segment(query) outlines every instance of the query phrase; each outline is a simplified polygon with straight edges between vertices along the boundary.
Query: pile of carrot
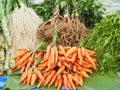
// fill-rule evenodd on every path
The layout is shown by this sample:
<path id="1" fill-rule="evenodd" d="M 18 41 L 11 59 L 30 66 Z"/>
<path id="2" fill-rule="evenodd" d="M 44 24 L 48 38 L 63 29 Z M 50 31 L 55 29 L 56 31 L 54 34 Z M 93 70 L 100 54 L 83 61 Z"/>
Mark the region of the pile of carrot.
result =
<path id="1" fill-rule="evenodd" d="M 97 63 L 95 58 L 94 57 L 96 54 L 96 52 L 90 50 L 83 47 L 81 48 L 79 48 L 75 46 L 72 47 L 68 46 L 64 47 L 60 45 L 59 47 L 48 45 L 46 51 L 35 51 L 34 56 L 33 54 L 30 50 L 26 49 L 19 49 L 20 51 L 20 53 L 15 56 L 14 59 L 16 62 L 16 64 L 14 68 L 13 67 L 13 71 L 15 71 L 19 69 L 21 69 L 21 71 L 22 75 L 20 80 L 19 83 L 22 83 L 27 84 L 33 86 L 37 80 L 38 82 L 37 88 L 41 87 L 42 86 L 48 85 L 49 88 L 52 84 L 53 85 L 59 90 L 63 84 L 66 90 L 68 90 L 69 88 L 73 88 L 73 90 L 76 90 L 76 86 L 81 85 L 79 86 L 83 86 L 83 78 L 90 78 L 89 74 L 92 74 L 94 69 L 95 71 Z M 41 60 L 38 64 L 34 64 L 36 58 L 41 58 Z"/>

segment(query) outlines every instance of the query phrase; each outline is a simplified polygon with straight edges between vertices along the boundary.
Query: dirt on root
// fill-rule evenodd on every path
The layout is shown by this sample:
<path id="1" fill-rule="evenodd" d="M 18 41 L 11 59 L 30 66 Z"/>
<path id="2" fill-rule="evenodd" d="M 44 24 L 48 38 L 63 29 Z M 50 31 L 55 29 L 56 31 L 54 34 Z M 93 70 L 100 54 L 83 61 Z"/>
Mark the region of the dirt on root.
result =
<path id="1" fill-rule="evenodd" d="M 57 30 L 58 32 L 58 36 L 60 39 L 60 40 L 56 42 L 58 46 L 59 45 L 68 46 L 68 45 L 71 46 L 76 46 L 76 45 L 80 40 L 80 38 L 85 38 L 83 39 L 87 40 L 87 35 L 89 34 L 89 30 L 85 27 L 85 25 L 80 22 L 78 18 L 79 17 L 72 17 L 70 20 L 70 17 L 63 17 L 58 14 L 57 14 L 51 19 L 50 19 L 39 26 L 38 35 L 37 35 L 39 40 L 41 39 L 47 42 L 47 43 L 51 43 L 52 41 L 52 35 L 54 30 Z"/>

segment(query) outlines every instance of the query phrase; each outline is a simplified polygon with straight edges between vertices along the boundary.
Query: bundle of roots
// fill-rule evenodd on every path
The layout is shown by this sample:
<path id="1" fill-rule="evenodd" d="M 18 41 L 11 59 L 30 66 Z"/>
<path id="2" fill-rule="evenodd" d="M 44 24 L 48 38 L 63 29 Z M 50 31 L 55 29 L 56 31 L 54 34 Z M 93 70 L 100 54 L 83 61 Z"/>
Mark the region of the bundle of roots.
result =
<path id="1" fill-rule="evenodd" d="M 57 45 L 62 44 L 60 45 L 67 46 L 65 45 L 74 46 L 80 41 L 80 38 L 85 38 L 83 39 L 87 40 L 87 35 L 89 32 L 89 30 L 79 21 L 78 17 L 73 17 L 71 20 L 70 17 L 68 15 L 63 17 L 58 14 L 55 14 L 53 18 L 45 22 L 39 26 L 38 34 L 38 38 L 41 39 L 42 39 L 47 42 L 49 43 L 52 42 L 52 35 L 54 30 L 57 30 L 58 34 L 58 36 L 60 39 L 61 40 L 57 41 Z"/>

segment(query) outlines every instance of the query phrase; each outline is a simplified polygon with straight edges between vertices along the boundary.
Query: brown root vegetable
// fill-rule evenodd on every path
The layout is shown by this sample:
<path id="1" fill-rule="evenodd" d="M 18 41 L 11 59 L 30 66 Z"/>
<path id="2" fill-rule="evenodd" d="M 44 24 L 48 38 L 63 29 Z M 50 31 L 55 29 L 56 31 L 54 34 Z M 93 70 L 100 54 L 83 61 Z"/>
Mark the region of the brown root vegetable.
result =
<path id="1" fill-rule="evenodd" d="M 58 14 L 54 15 L 53 18 L 45 22 L 41 25 L 39 27 L 38 33 L 38 37 L 39 39 L 43 39 L 45 41 L 49 43 L 52 42 L 52 35 L 54 30 L 57 30 L 58 34 L 58 36 L 60 39 L 61 40 L 57 41 L 57 45 L 61 45 L 65 46 L 69 45 L 70 46 L 76 46 L 76 45 L 80 40 L 80 38 L 85 38 L 83 39 L 87 40 L 87 36 L 89 32 L 89 30 L 79 21 L 78 17 L 72 17 L 72 20 L 70 17 L 68 14 L 68 13 L 63 16 L 65 17 L 63 17 Z"/>

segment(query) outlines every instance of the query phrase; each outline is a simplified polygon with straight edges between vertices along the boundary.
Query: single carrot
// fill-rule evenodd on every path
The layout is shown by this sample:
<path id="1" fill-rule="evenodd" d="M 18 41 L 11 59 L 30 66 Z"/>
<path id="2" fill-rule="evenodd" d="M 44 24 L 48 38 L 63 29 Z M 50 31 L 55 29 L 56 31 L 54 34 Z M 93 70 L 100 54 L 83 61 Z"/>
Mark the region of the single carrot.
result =
<path id="1" fill-rule="evenodd" d="M 63 81 L 62 78 L 58 80 L 58 86 L 57 90 L 61 90 L 60 89 L 62 86 Z"/>
<path id="2" fill-rule="evenodd" d="M 29 69 L 28 72 L 27 83 L 29 86 L 30 84 L 30 83 L 32 76 L 33 73 L 31 69 Z"/>
<path id="3" fill-rule="evenodd" d="M 70 82 L 68 78 L 68 74 L 67 76 L 67 80 L 68 88 L 71 88 L 71 86 Z"/>
<path id="4" fill-rule="evenodd" d="M 24 85 L 27 83 L 27 79 L 26 78 L 23 82 L 23 86 Z"/>
<path id="5" fill-rule="evenodd" d="M 42 73 L 38 70 L 36 68 L 36 74 L 39 78 L 40 79 L 43 81 L 44 81 Z"/>
<path id="6" fill-rule="evenodd" d="M 64 55 L 64 52 L 60 51 L 58 51 L 58 55 L 62 55 L 60 56 Z"/>
<path id="7" fill-rule="evenodd" d="M 95 64 L 92 60 L 87 51 L 85 51 L 85 56 L 89 61 L 89 62 L 95 66 Z"/>
<path id="8" fill-rule="evenodd" d="M 68 86 L 67 81 L 68 83 L 67 78 L 67 77 L 64 73 L 62 76 L 63 76 L 63 83 L 66 90 L 68 90 Z"/>
<path id="9" fill-rule="evenodd" d="M 65 57 L 67 57 L 72 54 L 76 52 L 78 48 L 76 47 L 72 47 L 65 55 Z"/>
<path id="10" fill-rule="evenodd" d="M 44 63 L 49 60 L 41 59 L 43 60 L 39 63 L 42 64 Z"/>
<path id="11" fill-rule="evenodd" d="M 83 57 L 85 54 L 85 48 L 83 47 L 82 46 L 81 50 Z"/>
<path id="12" fill-rule="evenodd" d="M 25 69 L 26 66 L 24 66 L 26 65 L 22 66 L 21 71 L 21 73 L 23 73 Z"/>
<path id="13" fill-rule="evenodd" d="M 76 65 L 73 65 L 73 71 L 76 72 L 77 70 L 77 69 Z"/>
<path id="14" fill-rule="evenodd" d="M 29 53 L 27 53 L 18 61 L 19 65 L 21 64 L 27 59 L 31 56 L 31 53 L 27 52 Z"/>
<path id="15" fill-rule="evenodd" d="M 22 57 L 18 57 L 14 59 L 15 61 L 16 64 L 20 59 Z"/>
<path id="16" fill-rule="evenodd" d="M 33 57 L 29 57 L 28 62 L 26 68 L 26 70 L 28 70 L 34 61 L 34 58 Z"/>
<path id="17" fill-rule="evenodd" d="M 49 62 L 44 62 L 46 63 L 43 63 L 41 67 L 37 67 L 38 70 L 42 70 L 43 68 L 47 67 L 48 63 Z"/>
<path id="18" fill-rule="evenodd" d="M 54 69 L 49 76 L 47 78 L 44 85 L 47 85 L 55 74 L 56 74 L 56 71 Z"/>
<path id="19" fill-rule="evenodd" d="M 38 88 L 42 85 L 43 81 L 39 81 L 38 86 L 37 84 L 37 88 Z"/>
<path id="20" fill-rule="evenodd" d="M 28 52 L 22 51 L 21 52 L 13 57 L 13 59 L 15 59 L 19 57 L 23 56 Z"/>
<path id="21" fill-rule="evenodd" d="M 52 58 L 52 52 L 50 52 L 48 60 L 48 69 L 50 67 Z"/>
<path id="22" fill-rule="evenodd" d="M 80 65 L 82 65 L 83 59 L 82 53 L 80 48 L 78 48 L 78 57 L 80 61 Z"/>
<path id="23" fill-rule="evenodd" d="M 64 61 L 62 62 L 65 67 L 70 68 L 70 67 L 69 63 L 68 63 Z"/>
<path id="24" fill-rule="evenodd" d="M 73 89 L 74 90 L 76 90 L 76 88 L 72 80 L 72 78 L 71 74 L 68 74 L 68 78 L 70 82 L 71 86 Z"/>
<path id="25" fill-rule="evenodd" d="M 65 46 L 67 47 L 63 47 L 65 51 L 66 52 L 70 50 L 72 48 L 69 46 Z"/>
<path id="26" fill-rule="evenodd" d="M 62 73 L 64 74 L 67 74 L 67 71 L 65 70 L 64 69 Z"/>
<path id="27" fill-rule="evenodd" d="M 46 59 L 45 57 L 46 61 L 49 57 L 51 49 L 51 45 L 49 45 L 47 46 L 46 55 Z"/>
<path id="28" fill-rule="evenodd" d="M 22 75 L 19 81 L 19 83 L 20 83 L 26 79 L 28 75 L 27 71 L 23 73 L 22 74 Z"/>
<path id="29" fill-rule="evenodd" d="M 79 75 L 78 78 L 79 81 L 81 86 L 83 86 L 83 79 L 81 75 Z"/>
<path id="30" fill-rule="evenodd" d="M 55 81 L 57 77 L 57 75 L 55 74 L 48 85 L 49 88 Z"/>
<path id="31" fill-rule="evenodd" d="M 77 53 L 74 53 L 72 57 L 72 62 L 75 62 L 77 55 Z"/>
<path id="32" fill-rule="evenodd" d="M 64 64 L 63 66 L 60 67 L 57 72 L 57 75 L 61 73 L 62 73 L 65 68 Z"/>
<path id="33" fill-rule="evenodd" d="M 58 67 L 61 67 L 62 66 L 62 62 L 60 61 L 58 61 L 57 64 Z"/>
<path id="34" fill-rule="evenodd" d="M 79 84 L 81 84 L 78 79 L 76 79 L 72 74 L 71 76 L 73 81 Z"/>
<path id="35" fill-rule="evenodd" d="M 57 77 L 57 79 L 61 79 L 62 78 L 60 73 Z"/>
<path id="36" fill-rule="evenodd" d="M 60 45 L 59 44 L 58 48 L 63 54 L 64 56 L 65 52 L 64 47 Z"/>
<path id="37" fill-rule="evenodd" d="M 55 54 L 54 47 L 52 47 L 51 50 L 51 64 L 55 62 Z"/>
<path id="38" fill-rule="evenodd" d="M 43 55 L 43 52 L 38 52 L 40 53 L 36 54 L 35 58 L 37 58 Z"/>
<path id="39" fill-rule="evenodd" d="M 75 77 L 77 81 L 78 79 L 78 74 L 76 73 L 74 73 L 74 77 Z M 75 85 L 78 86 L 78 83 L 76 82 L 75 81 Z M 79 84 L 80 84 L 81 83 L 79 83 Z"/>
<path id="40" fill-rule="evenodd" d="M 84 77 L 89 78 L 91 77 L 84 71 L 82 69 L 79 74 Z"/>
<path id="41" fill-rule="evenodd" d="M 43 77 L 45 78 L 54 70 L 49 70 L 51 71 L 46 72 Z M 45 81 L 45 80 L 44 79 L 44 81 Z"/>
<path id="42" fill-rule="evenodd" d="M 56 46 L 54 46 L 55 57 L 55 61 L 57 64 L 58 58 L 58 51 Z"/>
<path id="43" fill-rule="evenodd" d="M 37 75 L 34 73 L 33 72 L 30 85 L 33 86 L 35 82 L 37 79 Z"/>
<path id="44" fill-rule="evenodd" d="M 83 68 L 84 71 L 91 74 L 93 73 L 91 69 Z"/>
<path id="45" fill-rule="evenodd" d="M 27 62 L 28 64 L 28 59 L 26 59 L 22 64 L 17 67 L 20 68 L 24 66 L 26 66 Z"/>
<path id="46" fill-rule="evenodd" d="M 59 85 L 58 82 L 60 80 L 56 79 L 55 83 L 55 87 L 57 87 Z"/>
<path id="47" fill-rule="evenodd" d="M 56 65 L 54 62 L 52 65 L 51 63 L 51 66 L 44 71 L 48 71 L 53 69 L 57 66 Z"/>

